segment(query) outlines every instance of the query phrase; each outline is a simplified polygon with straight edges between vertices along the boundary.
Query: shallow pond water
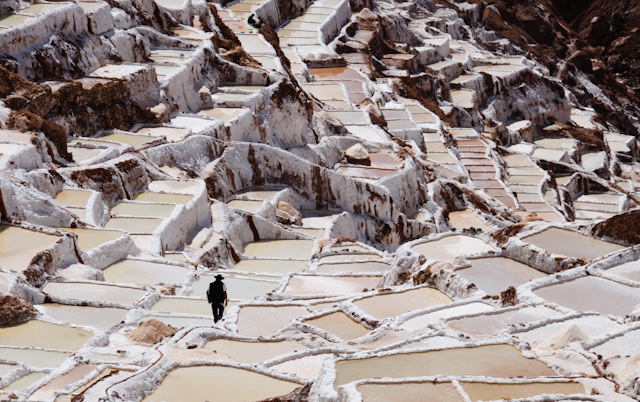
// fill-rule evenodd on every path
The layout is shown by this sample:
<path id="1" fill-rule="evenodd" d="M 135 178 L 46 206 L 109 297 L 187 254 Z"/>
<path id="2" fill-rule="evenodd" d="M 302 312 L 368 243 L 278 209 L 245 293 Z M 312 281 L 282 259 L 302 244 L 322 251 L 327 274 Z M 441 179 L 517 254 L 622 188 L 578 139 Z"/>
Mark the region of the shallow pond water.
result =
<path id="1" fill-rule="evenodd" d="M 474 347 L 445 349 L 423 352 L 394 354 L 369 358 L 346 360 L 340 360 L 336 362 L 336 378 L 334 383 L 336 387 L 359 379 L 388 377 L 393 378 L 442 375 L 463 376 L 482 376 L 512 378 L 517 377 L 528 377 L 553 376 L 557 374 L 544 363 L 538 360 L 525 358 L 520 351 L 512 346 L 503 344 Z"/>
<path id="2" fill-rule="evenodd" d="M 478 216 L 473 210 L 465 209 L 466 210 L 449 212 L 448 217 L 449 223 L 452 227 L 460 230 L 475 227 L 473 228 L 478 228 L 485 232 L 490 232 L 496 229 L 488 225 L 481 219 Z"/>
<path id="3" fill-rule="evenodd" d="M 249 200 L 235 199 L 229 201 L 226 203 L 229 207 L 251 213 L 255 213 L 266 204 L 260 200 Z"/>
<path id="4" fill-rule="evenodd" d="M 124 259 L 113 264 L 104 269 L 104 277 L 106 281 L 120 283 L 145 284 L 153 284 L 162 283 L 179 284 L 183 282 L 191 271 L 185 267 L 141 260 L 128 259 Z"/>
<path id="5" fill-rule="evenodd" d="M 101 140 L 115 142 L 136 147 L 148 144 L 157 141 L 157 138 L 152 136 L 124 133 L 117 132 L 97 137 Z"/>
<path id="6" fill-rule="evenodd" d="M 69 357 L 72 355 L 68 352 L 54 351 L 21 348 L 5 347 L 0 347 L 0 355 L 3 359 L 28 364 L 37 368 L 56 368 Z M 17 366 L 0 364 L 0 377 Z"/>
<path id="7" fill-rule="evenodd" d="M 632 311 L 634 307 L 640 303 L 640 293 L 637 288 L 634 288 L 593 276 L 579 278 L 574 280 L 536 289 L 534 293 L 543 298 L 550 301 L 575 310 L 586 311 L 594 311 L 604 314 L 612 314 L 620 316 L 624 316 Z M 598 297 L 593 297 L 593 295 L 598 295 Z"/>
<path id="8" fill-rule="evenodd" d="M 155 202 L 166 203 L 170 203 L 186 205 L 192 198 L 193 200 L 193 195 L 189 194 L 170 193 L 164 192 L 158 192 L 147 191 L 137 194 L 132 200 L 139 201 Z M 180 191 L 178 188 L 176 191 Z"/>
<path id="9" fill-rule="evenodd" d="M 288 360 L 282 363 L 270 367 L 280 372 L 299 378 L 306 380 L 312 380 L 316 378 L 320 372 L 325 359 L 334 355 L 329 354 L 319 354 L 315 355 L 306 356 L 296 359 Z"/>
<path id="10" fill-rule="evenodd" d="M 80 300 L 102 303 L 117 303 L 125 305 L 131 305 L 143 297 L 147 292 L 142 289 L 99 283 L 85 283 L 63 282 L 48 282 L 43 289 L 44 293 L 63 300 L 67 299 Z"/>
<path id="11" fill-rule="evenodd" d="M 431 260 L 453 261 L 457 256 L 470 255 L 492 251 L 497 251 L 496 248 L 480 239 L 463 235 L 454 235 L 441 238 L 437 240 L 428 241 L 414 244 L 411 248 L 414 251 L 425 256 Z"/>
<path id="12" fill-rule="evenodd" d="M 510 326 L 552 318 L 560 316 L 560 312 L 541 306 L 529 307 L 492 314 L 486 314 L 479 316 L 463 318 L 452 320 L 447 323 L 448 327 L 453 329 L 478 338 L 489 337 L 493 336 L 503 329 Z"/>
<path id="13" fill-rule="evenodd" d="M 553 227 L 535 234 L 521 238 L 522 240 L 555 254 L 578 258 L 593 258 L 624 249 L 625 247 L 590 237 L 578 232 Z"/>
<path id="14" fill-rule="evenodd" d="M 39 381 L 48 375 L 48 373 L 38 372 L 33 372 L 22 377 L 2 388 L 2 390 L 18 392 L 22 392 L 26 390 L 30 387 L 35 383 Z"/>
<path id="15" fill-rule="evenodd" d="M 424 330 L 427 326 L 438 323 L 441 320 L 467 314 L 486 313 L 494 310 L 494 308 L 487 304 L 478 302 L 474 302 L 468 304 L 447 308 L 432 312 L 419 315 L 406 321 L 400 325 L 400 328 L 404 330 Z"/>
<path id="16" fill-rule="evenodd" d="M 37 253 L 53 247 L 58 240 L 60 240 L 60 236 L 52 235 L 26 229 L 19 227 L 0 225 L 0 267 L 6 270 L 12 270 L 20 272 L 28 268 L 31 261 Z"/>
<path id="17" fill-rule="evenodd" d="M 640 260 L 636 260 L 619 265 L 609 269 L 606 272 L 610 274 L 617 275 L 636 282 L 640 282 Z"/>
<path id="18" fill-rule="evenodd" d="M 386 263 L 377 261 L 366 261 L 362 262 L 349 262 L 325 263 L 318 265 L 318 272 L 325 273 L 340 273 L 344 274 L 353 273 L 363 273 L 372 272 L 383 273 L 390 269 L 390 265 Z"/>
<path id="19" fill-rule="evenodd" d="M 413 310 L 426 308 L 428 307 L 451 303 L 451 299 L 436 289 L 426 288 L 419 288 L 406 291 L 375 295 L 358 300 L 354 302 L 355 305 L 374 317 L 381 319 L 399 315 Z"/>
<path id="20" fill-rule="evenodd" d="M 572 382 L 558 382 L 554 383 L 544 382 L 540 382 L 509 384 L 481 383 L 461 382 L 462 387 L 472 401 L 506 400 L 522 398 L 527 398 L 542 394 L 560 394 L 565 395 L 585 393 L 584 386 L 578 383 Z"/>
<path id="21" fill-rule="evenodd" d="M 402 402 L 431 401 L 444 402 L 463 402 L 464 400 L 453 384 L 449 383 L 415 382 L 409 382 L 405 383 L 368 383 L 360 384 L 356 386 L 362 397 L 362 402 L 389 402 L 387 401 Z"/>
<path id="22" fill-rule="evenodd" d="M 155 401 L 165 401 L 200 402 L 206 400 L 216 400 L 228 402 L 237 402 L 254 401 L 287 394 L 302 385 L 296 383 L 282 380 L 269 376 L 240 368 L 217 366 L 194 366 L 192 367 L 181 367 L 169 372 L 164 379 L 151 395 L 147 396 L 144 401 L 148 402 Z M 239 386 L 239 384 L 250 384 L 250 386 Z"/>
<path id="23" fill-rule="evenodd" d="M 290 279 L 283 292 L 295 295 L 307 295 L 312 294 L 317 295 L 344 294 L 357 293 L 370 290 L 376 288 L 381 281 L 381 277 L 373 276 L 375 277 L 325 276 L 299 275 L 293 275 Z"/>
<path id="24" fill-rule="evenodd" d="M 274 258 L 297 259 L 310 259 L 312 250 L 314 245 L 314 241 L 301 239 L 302 240 L 268 240 L 249 243 L 245 245 L 243 254 L 250 257 L 263 257 Z"/>
<path id="25" fill-rule="evenodd" d="M 160 299 L 157 303 L 152 306 L 151 310 L 155 311 L 182 314 L 205 315 L 212 315 L 211 307 L 204 298 L 204 293 L 202 299 L 175 297 L 171 296 Z"/>
<path id="26" fill-rule="evenodd" d="M 56 320 L 63 322 L 67 322 L 71 324 L 94 327 L 99 330 L 106 330 L 123 321 L 126 317 L 128 310 L 124 309 L 107 307 L 98 307 L 84 306 L 66 305 L 54 303 L 46 303 L 35 306 L 40 312 Z"/>
<path id="27" fill-rule="evenodd" d="M 66 206 L 82 208 L 86 206 L 89 199 L 94 192 L 89 190 L 71 189 L 64 189 L 57 194 L 55 198 L 56 201 Z"/>
<path id="28" fill-rule="evenodd" d="M 117 239 L 123 235 L 123 232 L 116 230 L 93 229 L 89 228 L 62 228 L 62 230 L 76 234 L 78 237 L 78 245 L 82 251 L 87 252 L 103 244 Z"/>
<path id="29" fill-rule="evenodd" d="M 505 290 L 510 286 L 516 287 L 530 280 L 542 277 L 547 275 L 539 271 L 517 261 L 502 257 L 487 257 L 489 258 L 468 259 L 472 267 L 456 270 L 457 273 L 469 281 L 476 284 L 478 288 L 492 295 L 497 294 Z"/>
<path id="30" fill-rule="evenodd" d="M 112 215 L 122 217 L 126 216 L 133 217 L 145 217 L 166 218 L 170 216 L 175 209 L 176 204 L 170 204 L 138 202 L 122 201 L 110 209 L 111 210 Z"/>
<path id="31" fill-rule="evenodd" d="M 243 259 L 236 263 L 233 268 L 238 271 L 273 273 L 286 273 L 303 272 L 310 262 L 303 260 L 293 260 L 271 259 Z"/>
<path id="32" fill-rule="evenodd" d="M 258 363 L 264 361 L 270 360 L 278 356 L 295 352 L 307 350 L 308 348 L 303 344 L 293 341 L 256 342 L 242 341 L 230 339 L 218 339 L 207 342 L 204 348 L 213 352 L 218 355 L 226 357 L 233 361 L 244 363 Z"/>
<path id="33" fill-rule="evenodd" d="M 254 306 L 242 306 L 239 311 L 237 325 L 238 331 L 241 335 L 253 337 L 264 336 L 269 336 L 282 327 L 290 322 L 294 319 L 307 314 L 308 310 L 304 307 L 300 306 L 274 305 Z"/>
<path id="34" fill-rule="evenodd" d="M 113 217 L 105 224 L 105 228 L 110 229 L 116 229 L 135 234 L 149 234 L 154 233 L 157 228 L 158 228 L 164 219 L 158 218 L 143 218 L 121 217 Z"/>
<path id="35" fill-rule="evenodd" d="M 68 350 L 79 350 L 94 334 L 93 332 L 85 329 L 55 324 L 39 320 L 31 320 L 16 326 L 0 327 L 0 345 L 27 347 L 31 346 L 44 348 Z"/>
<path id="36" fill-rule="evenodd" d="M 353 320 L 344 313 L 342 312 L 335 312 L 305 321 L 306 324 L 311 324 L 332 334 L 346 341 L 349 341 L 362 336 L 370 332 L 367 328 Z"/>

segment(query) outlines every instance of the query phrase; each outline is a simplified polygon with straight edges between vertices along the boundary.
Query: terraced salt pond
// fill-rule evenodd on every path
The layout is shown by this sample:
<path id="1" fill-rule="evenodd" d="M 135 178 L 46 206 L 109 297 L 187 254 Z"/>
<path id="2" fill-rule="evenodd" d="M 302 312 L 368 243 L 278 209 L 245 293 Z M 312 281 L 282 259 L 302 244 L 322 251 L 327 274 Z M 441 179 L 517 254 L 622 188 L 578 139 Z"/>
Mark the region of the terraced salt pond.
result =
<path id="1" fill-rule="evenodd" d="M 80 349 L 89 339 L 94 336 L 93 332 L 85 329 L 55 324 L 39 320 L 32 320 L 21 324 L 13 326 L 7 326 L 0 327 L 0 345 L 20 347 L 37 347 L 51 349 L 68 350 L 72 351 Z"/>
<path id="2" fill-rule="evenodd" d="M 552 253 L 572 257 L 589 259 L 599 257 L 617 251 L 624 249 L 625 247 L 587 236 L 578 232 L 555 227 L 551 227 L 533 235 L 523 237 L 522 240 L 535 246 Z"/>
<path id="3" fill-rule="evenodd" d="M 102 331 L 110 328 L 124 320 L 129 310 L 121 308 L 99 307 L 68 305 L 53 303 L 46 303 L 35 306 L 41 313 L 63 323 L 92 327 Z"/>
<path id="4" fill-rule="evenodd" d="M 539 382 L 517 383 L 491 383 L 469 382 L 461 382 L 462 387 L 465 392 L 473 401 L 482 400 L 508 400 L 522 398 L 529 398 L 537 395 L 552 394 L 568 395 L 577 394 L 584 394 L 585 390 L 584 386 L 575 382 Z"/>
<path id="5" fill-rule="evenodd" d="M 302 259 L 309 259 L 311 256 L 311 251 L 314 246 L 314 240 L 268 240 L 250 243 L 245 245 L 243 253 L 246 257 L 269 258 Z"/>
<path id="6" fill-rule="evenodd" d="M 336 375 L 334 384 L 335 388 L 353 381 L 369 378 L 395 378 L 445 375 L 454 376 L 483 376 L 505 378 L 513 378 L 517 377 L 532 378 L 544 376 L 556 376 L 555 372 L 545 364 L 538 360 L 525 358 L 519 350 L 509 345 L 496 344 L 483 346 L 463 348 L 457 348 L 411 353 L 390 354 L 386 355 L 359 359 L 346 359 L 338 360 L 335 365 Z"/>
<path id="7" fill-rule="evenodd" d="M 412 250 L 427 257 L 429 260 L 453 261 L 457 256 L 466 255 L 471 255 L 483 253 L 494 252 L 498 249 L 480 239 L 464 235 L 451 235 L 440 238 L 440 239 L 415 243 L 411 247 Z"/>
<path id="8" fill-rule="evenodd" d="M 119 285 L 112 285 L 100 283 L 80 282 L 48 282 L 43 288 L 43 292 L 48 295 L 55 301 L 85 301 L 107 305 L 117 304 L 126 306 L 130 306 L 134 303 L 142 298 L 147 292 L 143 289 Z"/>
<path id="9" fill-rule="evenodd" d="M 317 327 L 334 335 L 343 340 L 348 341 L 361 337 L 368 333 L 369 329 L 351 319 L 344 312 L 335 312 L 304 321 L 306 323 Z"/>
<path id="10" fill-rule="evenodd" d="M 347 262 L 323 263 L 317 266 L 318 272 L 323 273 L 347 274 L 350 273 L 383 273 L 390 269 L 390 265 L 384 262 L 374 261 L 364 261 L 362 262 Z"/>
<path id="11" fill-rule="evenodd" d="M 206 343 L 204 346 L 205 351 L 213 352 L 215 360 L 224 360 L 233 361 L 241 363 L 256 363 L 271 360 L 279 356 L 292 353 L 306 351 L 308 347 L 298 342 L 292 341 L 272 341 L 266 342 L 246 341 L 242 341 L 230 339 L 216 339 Z"/>
<path id="12" fill-rule="evenodd" d="M 301 385 L 297 383 L 288 381 L 240 368 L 221 366 L 194 366 L 190 367 L 180 367 L 170 372 L 151 395 L 144 399 L 144 401 L 155 401 L 174 400 L 199 402 L 210 398 L 211 389 L 216 389 L 216 398 L 230 402 L 238 402 L 256 400 L 287 394 Z M 238 386 L 238 384 L 251 384 L 251 386 Z M 202 384 L 208 384 L 204 388 Z"/>
<path id="13" fill-rule="evenodd" d="M 436 289 L 423 287 L 402 292 L 398 292 L 376 295 L 367 297 L 354 301 L 354 305 L 361 309 L 372 316 L 379 319 L 396 316 L 414 310 L 451 303 L 451 299 Z"/>
<path id="14" fill-rule="evenodd" d="M 155 232 L 162 222 L 163 218 L 145 218 L 123 217 L 112 217 L 105 225 L 105 229 L 115 229 L 130 233 L 131 234 L 150 234 Z"/>
<path id="15" fill-rule="evenodd" d="M 587 276 L 541 288 L 535 290 L 536 295 L 548 300 L 575 310 L 584 311 L 594 311 L 604 314 L 611 314 L 619 316 L 624 316 L 630 313 L 636 305 L 640 304 L 640 293 L 637 288 L 634 288 L 601 278 L 591 276 Z M 598 297 L 591 297 L 594 295 L 598 295 Z"/>
<path id="16" fill-rule="evenodd" d="M 175 209 L 176 204 L 146 203 L 138 202 L 122 201 L 111 209 L 112 216 L 121 217 L 142 217 L 149 218 L 153 217 L 158 218 L 166 218 L 170 216 Z"/>
<path id="17" fill-rule="evenodd" d="M 516 287 L 533 279 L 545 276 L 545 274 L 517 261 L 502 257 L 490 257 L 486 258 L 468 259 L 472 267 L 459 269 L 455 271 L 469 281 L 476 284 L 478 288 L 490 294 L 498 294 L 507 289 L 510 285 Z"/>
<path id="18" fill-rule="evenodd" d="M 187 276 L 191 271 L 185 267 L 163 263 L 156 263 L 144 260 L 124 259 L 113 264 L 104 269 L 104 277 L 106 281 L 118 283 L 129 283 L 141 285 L 156 283 L 162 283 L 179 284 L 185 281 Z"/>
<path id="19" fill-rule="evenodd" d="M 60 240 L 61 236 L 44 233 L 15 226 L 0 225 L 0 267 L 9 270 L 20 272 L 26 270 L 37 253 L 51 248 Z"/>
<path id="20" fill-rule="evenodd" d="M 49 369 L 57 367 L 64 362 L 67 358 L 71 356 L 71 352 L 32 349 L 28 348 L 11 347 L 1 346 L 0 349 L 0 355 L 6 360 L 26 364 L 28 364 L 37 368 L 49 368 Z M 0 364 L 0 377 L 6 374 L 16 368 L 16 366 L 9 364 Z"/>
<path id="21" fill-rule="evenodd" d="M 335 295 L 356 293 L 373 289 L 380 283 L 381 278 L 377 276 L 369 277 L 357 276 L 359 277 L 341 276 L 322 276 L 300 275 L 295 275 L 290 278 L 283 292 L 293 295 Z"/>
<path id="22" fill-rule="evenodd" d="M 308 311 L 306 307 L 296 305 L 280 304 L 270 304 L 266 305 L 242 305 L 238 314 L 237 327 L 238 333 L 244 336 L 254 337 L 263 336 L 268 337 L 272 335 L 279 329 L 293 320 L 307 314 Z"/>

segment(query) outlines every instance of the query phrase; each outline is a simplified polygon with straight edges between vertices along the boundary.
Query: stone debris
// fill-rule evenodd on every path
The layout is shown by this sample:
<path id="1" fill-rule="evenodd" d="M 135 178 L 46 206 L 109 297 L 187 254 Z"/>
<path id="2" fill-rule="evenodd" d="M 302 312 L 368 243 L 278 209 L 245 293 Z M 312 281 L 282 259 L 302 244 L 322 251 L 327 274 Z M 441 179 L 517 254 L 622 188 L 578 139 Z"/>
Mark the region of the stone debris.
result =
<path id="1" fill-rule="evenodd" d="M 540 400 L 629 401 L 640 399 L 640 262 L 638 209 L 640 202 L 638 53 L 640 14 L 631 2 L 600 0 L 583 9 L 565 1 L 498 1 L 250 0 L 207 2 L 170 0 L 39 2 L 10 0 L 0 3 L 0 368 L 0 399 L 32 401 L 90 400 L 113 401 L 184 400 L 340 401 L 406 400 Z M 214 324 L 206 292 L 216 275 L 223 275 L 229 297 L 222 320 Z"/>

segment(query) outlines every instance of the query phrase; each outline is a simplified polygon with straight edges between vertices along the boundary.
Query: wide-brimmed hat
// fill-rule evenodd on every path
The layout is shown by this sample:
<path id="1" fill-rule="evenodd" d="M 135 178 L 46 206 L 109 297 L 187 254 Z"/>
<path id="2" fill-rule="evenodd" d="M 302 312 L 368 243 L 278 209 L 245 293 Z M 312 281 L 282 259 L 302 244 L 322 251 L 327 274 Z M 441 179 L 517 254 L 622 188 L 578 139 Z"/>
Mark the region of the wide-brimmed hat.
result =
<path id="1" fill-rule="evenodd" d="M 225 278 L 221 275 L 219 274 L 215 276 L 215 279 L 218 279 L 221 280 Z"/>

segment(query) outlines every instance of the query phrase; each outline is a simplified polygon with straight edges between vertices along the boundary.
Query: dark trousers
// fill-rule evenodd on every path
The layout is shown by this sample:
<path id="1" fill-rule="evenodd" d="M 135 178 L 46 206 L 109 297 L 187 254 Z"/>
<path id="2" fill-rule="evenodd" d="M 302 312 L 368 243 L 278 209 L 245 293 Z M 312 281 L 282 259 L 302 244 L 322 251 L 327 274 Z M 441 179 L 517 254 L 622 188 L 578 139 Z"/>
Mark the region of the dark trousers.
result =
<path id="1" fill-rule="evenodd" d="M 214 320 L 214 323 L 216 323 L 222 318 L 224 310 L 224 304 L 222 303 L 212 302 L 214 303 L 211 303 Z"/>

